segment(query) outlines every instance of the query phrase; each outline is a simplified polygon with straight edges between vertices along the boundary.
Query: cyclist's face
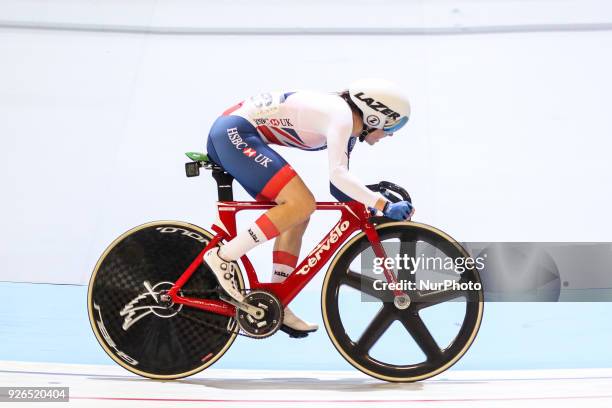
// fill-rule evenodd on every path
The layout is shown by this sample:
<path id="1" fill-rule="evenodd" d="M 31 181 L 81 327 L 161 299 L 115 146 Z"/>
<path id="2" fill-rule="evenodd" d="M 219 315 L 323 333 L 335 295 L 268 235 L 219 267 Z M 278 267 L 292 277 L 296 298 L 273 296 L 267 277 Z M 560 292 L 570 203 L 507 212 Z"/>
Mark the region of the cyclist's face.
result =
<path id="1" fill-rule="evenodd" d="M 393 134 L 391 133 L 385 133 L 383 130 L 379 129 L 371 133 L 364 139 L 369 145 L 373 145 L 375 144 L 381 139 L 385 137 L 390 136 Z"/>

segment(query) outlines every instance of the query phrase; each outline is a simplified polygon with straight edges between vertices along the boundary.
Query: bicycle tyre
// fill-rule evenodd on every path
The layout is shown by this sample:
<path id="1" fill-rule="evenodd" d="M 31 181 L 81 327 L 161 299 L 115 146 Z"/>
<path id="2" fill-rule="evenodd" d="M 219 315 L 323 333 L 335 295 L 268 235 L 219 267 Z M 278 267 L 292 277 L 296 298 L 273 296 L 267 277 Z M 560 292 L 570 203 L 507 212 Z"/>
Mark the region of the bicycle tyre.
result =
<path id="1" fill-rule="evenodd" d="M 118 364 L 129 371 L 147 378 L 169 380 L 190 376 L 205 369 L 217 361 L 229 348 L 237 336 L 235 319 L 179 305 L 165 310 L 158 307 L 144 285 L 145 280 L 154 288 L 153 292 L 169 289 L 192 261 L 212 239 L 211 233 L 195 225 L 176 221 L 156 221 L 143 224 L 127 231 L 112 242 L 104 252 L 96 264 L 89 282 L 87 303 L 90 324 L 97 340 L 107 354 Z M 203 264 L 195 272 L 182 289 L 190 296 L 203 298 L 218 299 L 215 293 L 218 284 L 208 267 Z M 242 276 L 239 270 L 237 276 L 239 288 L 245 288 Z M 213 326 L 226 329 L 212 329 Z"/>
<path id="2" fill-rule="evenodd" d="M 423 380 L 439 374 L 452 366 L 465 354 L 472 344 L 479 330 L 484 310 L 483 291 L 472 291 L 466 301 L 465 318 L 457 335 L 446 348 L 432 358 L 427 355 L 425 363 L 404 365 L 395 365 L 379 361 L 358 347 L 360 340 L 356 342 L 351 339 L 341 319 L 338 303 L 339 290 L 342 285 L 347 284 L 349 278 L 354 281 L 354 276 L 350 275 L 349 265 L 366 248 L 372 247 L 363 231 L 353 237 L 340 250 L 330 264 L 323 281 L 321 299 L 321 306 L 324 324 L 328 335 L 334 346 L 347 362 L 367 375 L 390 382 L 411 382 Z M 457 257 L 465 257 L 469 256 L 463 247 L 445 233 L 428 225 L 414 222 L 397 222 L 386 221 L 376 226 L 381 240 L 400 236 L 414 242 L 421 240 L 428 242 L 435 242 L 438 249 L 442 246 L 446 255 Z M 374 320 L 379 317 L 383 318 L 382 313 L 393 313 L 392 321 L 387 328 L 397 319 L 395 316 L 402 316 L 402 322 L 409 320 L 406 316 L 418 316 L 413 321 L 423 323 L 418 313 L 421 309 L 427 307 L 423 303 L 413 302 L 406 310 L 389 312 L 385 307 L 394 309 L 393 303 L 384 303 L 374 319 L 366 329 L 370 329 Z M 477 269 L 471 269 L 463 278 L 476 282 L 481 282 Z M 351 283 L 352 287 L 359 290 L 355 283 Z"/>

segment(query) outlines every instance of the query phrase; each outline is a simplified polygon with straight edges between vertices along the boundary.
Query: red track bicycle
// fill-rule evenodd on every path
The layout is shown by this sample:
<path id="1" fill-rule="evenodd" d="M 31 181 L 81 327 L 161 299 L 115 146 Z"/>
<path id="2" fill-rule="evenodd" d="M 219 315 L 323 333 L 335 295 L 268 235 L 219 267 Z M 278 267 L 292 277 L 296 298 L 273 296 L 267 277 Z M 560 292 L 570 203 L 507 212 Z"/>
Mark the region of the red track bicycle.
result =
<path id="1" fill-rule="evenodd" d="M 192 224 L 174 221 L 155 221 L 135 227 L 113 241 L 98 260 L 90 279 L 88 293 L 88 311 L 91 326 L 100 345 L 115 362 L 131 372 L 153 379 L 176 379 L 194 374 L 212 365 L 227 351 L 238 335 L 261 338 L 275 334 L 282 326 L 283 310 L 331 258 L 322 286 L 321 309 L 326 331 L 337 350 L 352 366 L 369 375 L 386 381 L 403 382 L 422 380 L 438 374 L 452 366 L 466 353 L 476 337 L 483 315 L 483 290 L 454 289 L 436 290 L 402 290 L 391 284 L 419 279 L 416 271 L 387 268 L 377 278 L 364 263 L 364 254 L 370 253 L 370 259 L 390 257 L 388 244 L 394 244 L 401 256 L 418 256 L 417 252 L 435 251 L 452 260 L 470 257 L 462 246 L 442 231 L 427 225 L 410 221 L 397 222 L 383 217 L 372 217 L 367 208 L 359 203 L 317 202 L 317 211 L 340 211 L 340 219 L 320 242 L 297 266 L 294 272 L 282 283 L 261 282 L 252 263 L 246 255 L 239 259 L 248 281 L 248 288 L 240 271 L 236 274 L 237 284 L 246 294 L 245 305 L 238 307 L 225 297 L 214 276 L 202 260 L 204 252 L 236 236 L 236 215 L 238 211 L 270 209 L 276 203 L 233 201 L 232 178 L 223 168 L 209 161 L 204 153 L 187 153 L 192 161 L 186 164 L 187 176 L 198 176 L 201 168 L 210 169 L 217 183 L 219 220 L 212 226 L 213 233 Z M 423 317 L 428 310 L 441 305 L 453 305 L 452 320 L 437 337 L 430 330 Z M 410 200 L 408 193 L 400 187 L 386 181 L 368 187 L 383 194 L 392 201 Z M 456 280 L 461 283 L 480 283 L 478 270 L 467 268 Z M 385 346 L 385 337 L 399 342 L 392 346 Z"/>

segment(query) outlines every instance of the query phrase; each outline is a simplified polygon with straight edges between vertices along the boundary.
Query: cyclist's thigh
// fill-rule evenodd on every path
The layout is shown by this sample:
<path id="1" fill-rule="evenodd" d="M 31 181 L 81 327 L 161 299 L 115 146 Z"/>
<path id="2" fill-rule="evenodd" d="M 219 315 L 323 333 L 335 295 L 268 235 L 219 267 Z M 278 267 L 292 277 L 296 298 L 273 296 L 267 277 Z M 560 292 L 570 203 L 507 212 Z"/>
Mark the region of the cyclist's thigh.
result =
<path id="1" fill-rule="evenodd" d="M 244 187 L 251 196 L 258 200 L 275 200 L 278 194 L 296 175 L 294 169 L 276 152 L 262 140 L 254 127 L 244 118 L 237 116 L 221 116 L 214 122 L 208 137 L 207 148 L 210 158 L 225 169 L 229 173 Z"/>
<path id="2" fill-rule="evenodd" d="M 275 201 L 280 204 L 289 201 L 296 201 L 300 203 L 301 205 L 314 207 L 315 203 L 315 199 L 312 193 L 305 184 L 299 175 L 289 181 L 279 192 Z"/>

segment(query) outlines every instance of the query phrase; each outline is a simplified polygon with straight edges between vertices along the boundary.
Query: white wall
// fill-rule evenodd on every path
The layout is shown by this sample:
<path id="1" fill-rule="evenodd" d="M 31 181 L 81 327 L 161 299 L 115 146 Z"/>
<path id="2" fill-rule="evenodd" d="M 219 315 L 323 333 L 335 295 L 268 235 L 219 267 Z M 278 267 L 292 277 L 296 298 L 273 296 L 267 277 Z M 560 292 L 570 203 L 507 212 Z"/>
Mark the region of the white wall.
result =
<path id="1" fill-rule="evenodd" d="M 281 0 L 234 0 L 230 1 L 206 0 L 28 0 L 3 0 L 0 4 L 0 22 L 50 24 L 66 24 L 90 26 L 196 29 L 236 29 L 269 27 L 274 28 L 295 28 L 314 29 L 323 27 L 340 29 L 350 27 L 362 29 L 415 28 L 446 28 L 535 25 L 552 24 L 610 24 L 612 16 L 612 8 L 607 0 L 374 0 L 294 0 L 289 2 Z"/>
<path id="2" fill-rule="evenodd" d="M 609 97 L 612 93 L 611 31 L 443 36 L 182 36 L 35 30 L 0 28 L 0 183 L 4 233 L 0 246 L 0 280 L 85 283 L 100 253 L 113 238 L 130 227 L 152 219 L 181 219 L 209 228 L 216 197 L 212 178 L 185 179 L 183 167 L 185 151 L 203 149 L 208 128 L 219 112 L 244 97 L 261 90 L 300 88 L 340 90 L 352 79 L 367 75 L 383 76 L 396 80 L 412 95 L 413 115 L 405 131 L 372 147 L 359 144 L 352 155 L 351 168 L 365 183 L 385 179 L 404 185 L 413 195 L 417 209 L 416 219 L 442 228 L 459 240 L 604 241 L 612 239 L 608 210 L 612 204 L 610 150 L 612 146 Z M 106 23 L 89 17 L 98 1 L 71 14 L 59 13 L 73 2 L 64 1 L 40 11 L 36 2 L 0 2 L 0 20 Z M 304 152 L 278 148 L 322 201 L 330 199 L 325 169 L 326 152 Z M 163 25 L 208 24 L 210 20 L 195 20 L 197 3 L 184 1 L 175 6 L 163 1 L 154 11 L 155 19 L 167 18 Z M 554 2 L 540 1 L 535 9 L 547 16 L 544 6 L 557 3 L 561 22 L 575 9 L 580 21 L 603 22 L 602 2 Z M 150 2 L 110 2 L 103 16 L 119 19 Z M 263 20 L 236 7 L 226 12 L 265 24 L 281 3 L 266 2 L 260 11 Z M 310 246 L 331 226 L 328 221 L 313 221 L 305 245 Z M 484 2 L 459 2 L 464 9 L 481 10 L 476 23 L 487 21 Z M 525 2 L 495 2 L 497 11 L 513 5 L 525 12 Z M 425 20 L 435 22 L 439 16 L 432 5 Z M 255 259 L 269 266 L 268 254 Z M 138 23 L 134 18 L 116 24 Z M 371 7 L 371 2 L 362 2 L 358 7 Z M 434 2 L 449 8 L 452 2 Z M 241 190 L 236 197 L 248 198 Z M 181 12 L 179 5 L 190 5 Z"/>

